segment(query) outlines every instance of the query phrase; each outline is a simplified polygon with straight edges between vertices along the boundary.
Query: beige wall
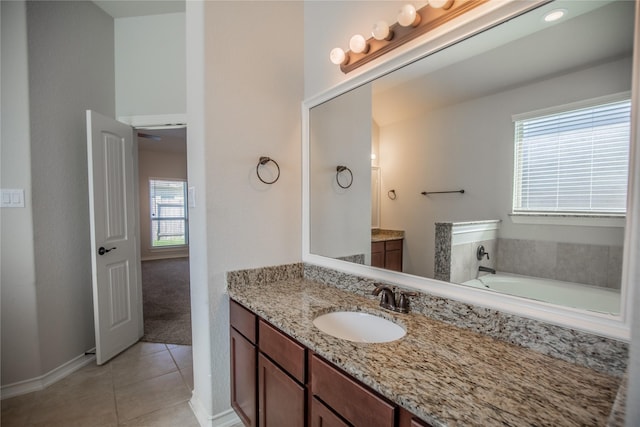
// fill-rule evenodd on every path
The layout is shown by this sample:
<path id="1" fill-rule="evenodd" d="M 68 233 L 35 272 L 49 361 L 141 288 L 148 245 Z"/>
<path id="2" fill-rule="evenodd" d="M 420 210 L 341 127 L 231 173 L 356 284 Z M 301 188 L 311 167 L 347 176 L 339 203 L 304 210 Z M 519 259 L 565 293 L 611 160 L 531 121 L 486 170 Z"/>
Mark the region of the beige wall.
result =
<path id="1" fill-rule="evenodd" d="M 139 150 L 138 166 L 140 207 L 140 240 L 141 260 L 145 260 L 188 256 L 188 248 L 173 249 L 169 248 L 151 248 L 150 221 L 149 179 L 164 179 L 187 180 L 187 171 L 186 152 L 181 153 L 143 150 Z"/>

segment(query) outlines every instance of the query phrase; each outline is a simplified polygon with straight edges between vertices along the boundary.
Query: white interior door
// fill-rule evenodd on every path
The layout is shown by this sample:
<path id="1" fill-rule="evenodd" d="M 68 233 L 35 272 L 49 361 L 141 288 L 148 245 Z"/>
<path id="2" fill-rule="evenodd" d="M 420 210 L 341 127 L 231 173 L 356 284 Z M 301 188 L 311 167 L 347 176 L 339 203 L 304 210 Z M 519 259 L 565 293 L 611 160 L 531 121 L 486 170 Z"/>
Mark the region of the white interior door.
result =
<path id="1" fill-rule="evenodd" d="M 137 178 L 134 174 L 137 155 L 134 150 L 133 127 L 87 109 L 87 137 L 92 255 L 92 277 L 97 364 L 102 364 L 133 344 L 143 335 L 142 298 L 136 211 Z"/>

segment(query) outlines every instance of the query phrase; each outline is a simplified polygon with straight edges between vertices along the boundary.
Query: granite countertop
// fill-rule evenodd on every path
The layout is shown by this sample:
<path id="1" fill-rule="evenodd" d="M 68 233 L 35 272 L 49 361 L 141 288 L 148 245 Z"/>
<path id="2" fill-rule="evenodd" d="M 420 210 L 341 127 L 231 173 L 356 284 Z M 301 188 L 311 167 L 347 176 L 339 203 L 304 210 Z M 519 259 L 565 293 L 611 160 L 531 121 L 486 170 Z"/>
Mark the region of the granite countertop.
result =
<path id="1" fill-rule="evenodd" d="M 371 243 L 376 242 L 393 240 L 404 239 L 404 231 L 398 230 L 373 229 L 372 229 L 371 238 Z"/>
<path id="2" fill-rule="evenodd" d="M 375 298 L 367 298 L 330 286 L 299 278 L 268 283 L 264 285 L 247 283 L 231 285 L 228 290 L 229 296 L 384 396 L 435 426 L 482 426 L 499 425 L 522 426 L 604 426 L 616 396 L 621 379 L 464 329 L 441 322 L 419 314 L 397 314 L 380 309 Z M 407 335 L 398 341 L 378 344 L 355 343 L 333 337 L 318 330 L 311 321 L 320 314 L 345 309 L 373 313 L 397 322 L 406 329 Z"/>

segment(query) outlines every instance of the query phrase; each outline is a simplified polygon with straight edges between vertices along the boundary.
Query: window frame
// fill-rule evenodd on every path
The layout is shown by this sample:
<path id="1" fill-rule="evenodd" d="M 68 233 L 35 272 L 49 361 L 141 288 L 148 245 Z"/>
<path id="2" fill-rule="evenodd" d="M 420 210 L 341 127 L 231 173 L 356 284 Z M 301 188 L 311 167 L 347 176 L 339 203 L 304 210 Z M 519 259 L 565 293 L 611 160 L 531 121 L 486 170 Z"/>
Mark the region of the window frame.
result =
<path id="1" fill-rule="evenodd" d="M 188 248 L 189 244 L 189 227 L 188 198 L 188 187 L 186 179 L 178 178 L 172 178 L 148 177 L 149 193 L 148 199 L 149 205 L 149 230 L 150 234 L 149 239 L 150 249 L 154 251 L 159 250 Z M 153 210 L 152 187 L 152 183 L 155 181 L 163 181 L 177 183 L 182 183 L 184 192 L 183 201 L 184 199 L 183 207 L 184 217 L 179 217 L 159 218 L 153 216 L 154 208 Z M 154 245 L 154 221 L 163 220 L 161 219 L 176 220 L 182 220 L 184 223 L 184 244 L 166 245 Z"/>
<path id="2" fill-rule="evenodd" d="M 619 102 L 627 101 L 631 104 L 631 91 L 627 91 L 550 107 L 512 115 L 512 120 L 514 128 L 513 145 L 513 159 L 512 180 L 513 178 L 511 211 L 509 215 L 514 222 L 526 224 L 588 225 L 599 226 L 611 226 L 615 227 L 624 226 L 624 221 L 628 210 L 629 188 L 629 170 L 627 171 L 626 202 L 625 212 L 590 211 L 533 210 L 529 210 L 516 207 L 518 198 L 519 185 L 518 174 L 518 161 L 520 153 L 518 149 L 518 142 L 517 122 L 558 114 L 566 113 L 577 110 Z M 630 151 L 627 155 L 627 164 L 629 161 Z M 631 128 L 631 116 L 629 124 Z"/>

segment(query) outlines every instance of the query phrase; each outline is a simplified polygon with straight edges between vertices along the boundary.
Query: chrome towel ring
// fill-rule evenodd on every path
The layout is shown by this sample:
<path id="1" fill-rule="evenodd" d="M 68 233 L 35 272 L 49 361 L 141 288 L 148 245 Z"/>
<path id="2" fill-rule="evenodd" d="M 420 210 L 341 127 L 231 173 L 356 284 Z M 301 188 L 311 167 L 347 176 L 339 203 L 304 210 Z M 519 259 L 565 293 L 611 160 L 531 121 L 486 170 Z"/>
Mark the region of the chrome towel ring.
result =
<path id="1" fill-rule="evenodd" d="M 346 166 L 339 165 L 336 169 L 336 179 L 338 186 L 344 189 L 350 188 L 353 182 L 353 175 L 351 170 Z M 341 173 L 345 171 L 349 173 L 349 180 L 347 185 L 343 185 L 340 181 L 340 177 Z"/>
<path id="2" fill-rule="evenodd" d="M 279 178 L 280 176 L 280 168 L 277 162 L 271 158 L 265 156 L 261 156 L 258 163 L 256 167 L 256 173 L 260 181 L 266 184 L 272 184 L 276 182 Z M 273 163 L 277 169 L 277 176 L 271 181 L 264 180 L 260 173 L 260 167 L 265 165 L 270 162 L 271 162 Z"/>
<path id="3" fill-rule="evenodd" d="M 388 191 L 388 198 L 392 200 L 396 200 L 397 196 L 395 189 L 392 189 Z"/>

